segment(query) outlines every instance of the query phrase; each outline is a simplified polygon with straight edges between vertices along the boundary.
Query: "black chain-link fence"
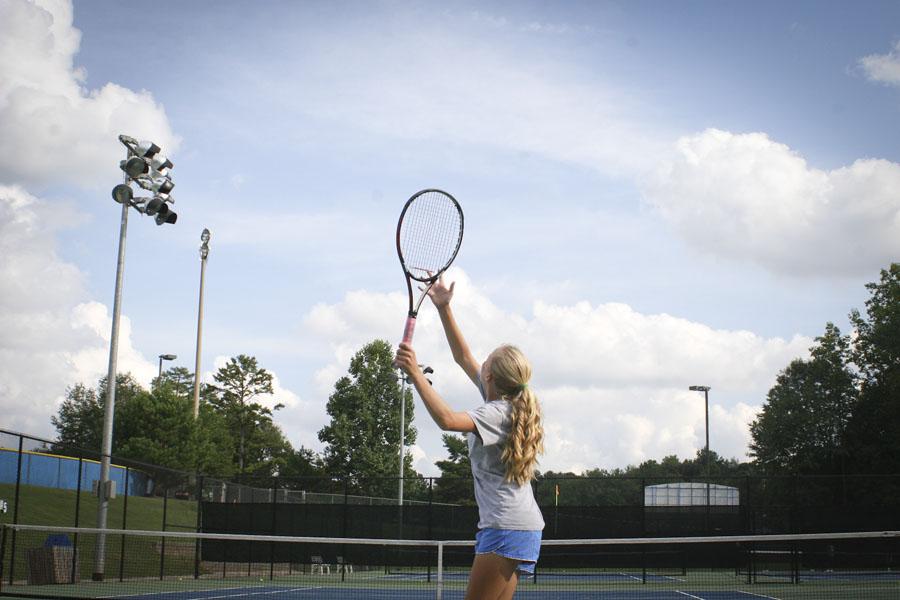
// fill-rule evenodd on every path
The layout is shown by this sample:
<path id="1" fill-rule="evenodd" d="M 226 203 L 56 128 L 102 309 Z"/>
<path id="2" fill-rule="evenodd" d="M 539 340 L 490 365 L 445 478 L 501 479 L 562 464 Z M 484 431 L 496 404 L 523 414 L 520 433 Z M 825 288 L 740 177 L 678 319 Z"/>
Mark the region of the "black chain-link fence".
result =
<path id="1" fill-rule="evenodd" d="M 230 480 L 112 457 L 111 479 L 115 480 L 117 497 L 110 502 L 107 527 L 137 530 L 277 534 L 313 536 L 436 539 L 472 539 L 478 518 L 470 479 L 412 477 L 404 479 L 404 502 L 399 505 L 399 478 L 381 478 L 354 482 L 322 477 Z M 796 533 L 900 530 L 900 474 L 768 477 L 750 476 L 686 480 L 655 477 L 543 477 L 534 483 L 535 495 L 545 517 L 545 539 Z M 97 524 L 97 501 L 91 486 L 99 477 L 99 457 L 96 451 L 67 449 L 65 453 L 55 453 L 52 441 L 0 430 L 0 523 L 93 527 Z"/>

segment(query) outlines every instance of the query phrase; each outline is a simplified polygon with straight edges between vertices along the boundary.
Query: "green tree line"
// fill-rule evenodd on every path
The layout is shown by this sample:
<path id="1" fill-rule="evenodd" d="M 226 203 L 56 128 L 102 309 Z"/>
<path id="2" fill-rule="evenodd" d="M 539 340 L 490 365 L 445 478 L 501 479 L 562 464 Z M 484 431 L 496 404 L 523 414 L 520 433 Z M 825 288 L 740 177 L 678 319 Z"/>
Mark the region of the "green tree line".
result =
<path id="1" fill-rule="evenodd" d="M 274 420 L 280 404 L 268 409 L 259 399 L 272 393 L 272 376 L 249 355 L 237 355 L 215 373 L 213 384 L 201 386 L 200 419 L 192 419 L 193 374 L 183 367 L 168 369 L 146 391 L 129 374 L 118 376 L 113 454 L 177 469 L 252 480 L 280 477 L 282 486 L 395 498 L 399 468 L 400 402 L 405 403 L 404 439 L 407 446 L 416 441 L 413 397 L 409 387 L 403 397 L 397 373 L 392 364 L 393 352 L 390 343 L 378 339 L 365 345 L 350 360 L 347 373 L 336 381 L 326 407 L 330 420 L 317 434 L 325 449 L 319 454 L 307 448 L 294 449 Z M 617 469 L 593 469 L 580 473 L 546 471 L 541 473 L 535 487 L 541 504 L 639 504 L 642 483 L 703 479 L 707 473 L 718 481 L 753 476 L 900 474 L 900 264 L 880 272 L 880 280 L 866 285 L 869 295 L 864 312 L 851 310 L 852 336 L 828 322 L 805 359 L 795 359 L 779 373 L 751 427 L 750 461 L 726 459 L 713 452 L 683 459 L 673 455 Z M 404 453 L 405 495 L 411 499 L 468 504 L 473 502 L 467 444 L 463 436 L 443 435 L 447 458 L 436 462 L 441 474 L 432 485 L 414 469 L 409 453 Z M 80 384 L 69 389 L 58 414 L 52 420 L 59 436 L 53 450 L 100 447 L 106 384 L 103 378 L 94 389 Z"/>

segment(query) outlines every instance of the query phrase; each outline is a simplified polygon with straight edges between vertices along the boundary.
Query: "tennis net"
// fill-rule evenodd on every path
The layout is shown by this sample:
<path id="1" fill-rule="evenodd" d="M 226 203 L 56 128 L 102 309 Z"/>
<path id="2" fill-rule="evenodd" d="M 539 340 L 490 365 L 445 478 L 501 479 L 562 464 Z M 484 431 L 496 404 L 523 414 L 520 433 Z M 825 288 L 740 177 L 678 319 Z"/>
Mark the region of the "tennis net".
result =
<path id="1" fill-rule="evenodd" d="M 464 596 L 473 557 L 473 542 L 464 540 L 440 541 L 270 536 L 5 525 L 0 542 L 0 597 L 57 598 L 130 598 L 140 600 L 395 600 L 461 600 Z M 531 600 L 629 599 L 634 600 L 841 599 L 900 599 L 900 531 L 785 535 L 569 540 L 544 540 L 535 575 L 521 576 L 516 597 Z M 103 545 L 103 561 L 97 563 L 97 549 Z"/>

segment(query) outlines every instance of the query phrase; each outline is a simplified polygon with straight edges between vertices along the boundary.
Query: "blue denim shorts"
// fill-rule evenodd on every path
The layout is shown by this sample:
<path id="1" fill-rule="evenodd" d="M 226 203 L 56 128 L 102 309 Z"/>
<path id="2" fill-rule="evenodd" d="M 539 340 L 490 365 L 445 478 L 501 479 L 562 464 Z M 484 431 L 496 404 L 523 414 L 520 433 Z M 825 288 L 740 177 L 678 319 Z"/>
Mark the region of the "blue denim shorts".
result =
<path id="1" fill-rule="evenodd" d="M 476 538 L 475 553 L 479 554 L 492 553 L 508 558 L 519 561 L 518 570 L 527 573 L 533 573 L 537 561 L 539 557 L 542 533 L 539 529 L 535 531 L 521 530 L 506 530 L 490 528 L 485 528 L 478 531 Z"/>

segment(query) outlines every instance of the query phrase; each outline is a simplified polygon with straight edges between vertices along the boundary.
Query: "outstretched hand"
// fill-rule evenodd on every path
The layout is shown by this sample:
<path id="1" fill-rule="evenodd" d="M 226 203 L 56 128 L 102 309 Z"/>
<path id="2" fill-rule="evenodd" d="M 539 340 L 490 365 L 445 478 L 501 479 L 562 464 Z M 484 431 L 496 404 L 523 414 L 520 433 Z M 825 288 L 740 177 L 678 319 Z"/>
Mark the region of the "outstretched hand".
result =
<path id="1" fill-rule="evenodd" d="M 401 342 L 398 349 L 393 362 L 394 366 L 403 370 L 408 375 L 412 375 L 419 370 L 416 354 L 411 345 Z"/>
<path id="2" fill-rule="evenodd" d="M 453 295 L 455 285 L 455 281 L 450 283 L 449 287 L 445 285 L 443 275 L 441 275 L 432 287 L 427 292 L 435 307 L 439 309 L 449 305 Z"/>

